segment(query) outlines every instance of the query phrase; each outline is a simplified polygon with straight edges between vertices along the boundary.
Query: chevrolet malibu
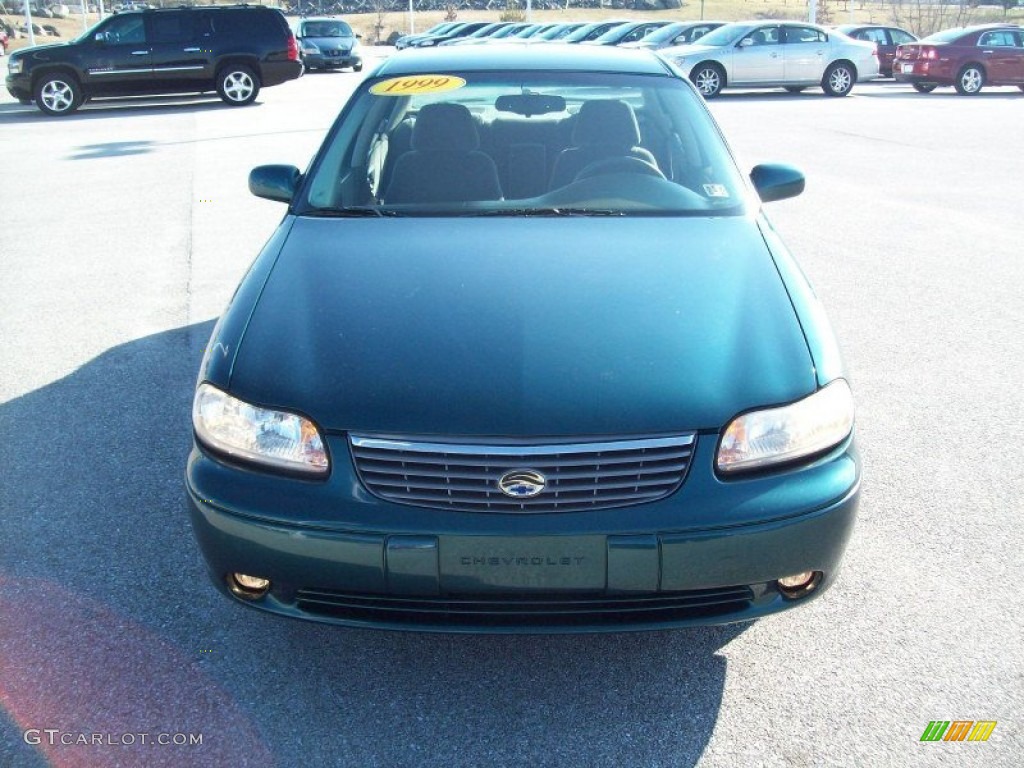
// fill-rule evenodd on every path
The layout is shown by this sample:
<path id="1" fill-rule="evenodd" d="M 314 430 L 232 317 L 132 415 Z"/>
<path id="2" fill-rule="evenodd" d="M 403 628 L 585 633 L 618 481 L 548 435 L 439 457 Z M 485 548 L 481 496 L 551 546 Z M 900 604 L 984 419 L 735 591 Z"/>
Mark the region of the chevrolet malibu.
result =
<path id="1" fill-rule="evenodd" d="M 253 194 L 287 204 L 287 212 L 216 325 L 199 373 L 192 413 L 194 442 L 185 473 L 193 529 L 215 585 L 234 601 L 275 614 L 351 626 L 455 632 L 544 632 L 637 630 L 750 620 L 809 602 L 833 584 L 856 516 L 860 471 L 854 444 L 854 402 L 823 307 L 762 211 L 762 203 L 799 195 L 805 178 L 789 165 L 763 164 L 742 175 L 696 89 L 654 53 L 584 46 L 555 50 L 497 45 L 404 52 L 383 62 L 354 92 L 305 173 L 291 166 L 260 166 L 248 178 Z"/>
<path id="2" fill-rule="evenodd" d="M 707 34 L 692 44 L 661 49 L 661 53 L 691 79 L 705 98 L 717 96 L 725 87 L 761 88 L 766 87 L 782 87 L 791 92 L 799 92 L 808 87 L 820 86 L 826 95 L 840 97 L 848 95 L 856 83 L 879 77 L 879 62 L 875 43 L 854 40 L 839 32 L 808 23 L 751 21 L 727 24 Z"/>

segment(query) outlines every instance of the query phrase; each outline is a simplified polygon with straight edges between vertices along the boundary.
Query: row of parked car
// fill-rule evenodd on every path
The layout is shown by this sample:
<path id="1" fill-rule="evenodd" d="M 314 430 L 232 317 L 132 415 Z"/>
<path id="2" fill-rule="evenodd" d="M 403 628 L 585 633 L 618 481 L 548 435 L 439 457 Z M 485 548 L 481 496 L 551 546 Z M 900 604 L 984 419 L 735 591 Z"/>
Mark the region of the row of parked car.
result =
<path id="1" fill-rule="evenodd" d="M 713 98 L 725 87 L 783 87 L 794 93 L 819 84 L 828 95 L 845 96 L 856 83 L 881 76 L 912 84 L 917 91 L 927 93 L 940 86 L 952 86 L 963 95 L 977 94 L 985 85 L 1017 85 L 1024 91 L 1024 34 L 1018 25 L 992 24 L 942 31 L 921 40 L 904 29 L 883 25 L 841 25 L 830 29 L 809 23 L 766 20 L 728 23 L 723 21 L 694 21 L 682 22 L 614 19 L 592 23 L 456 22 L 442 23 L 419 35 L 408 35 L 396 41 L 396 48 L 423 48 L 500 42 L 525 44 L 560 43 L 616 46 L 657 50 L 681 69 L 693 81 L 705 98 Z"/>

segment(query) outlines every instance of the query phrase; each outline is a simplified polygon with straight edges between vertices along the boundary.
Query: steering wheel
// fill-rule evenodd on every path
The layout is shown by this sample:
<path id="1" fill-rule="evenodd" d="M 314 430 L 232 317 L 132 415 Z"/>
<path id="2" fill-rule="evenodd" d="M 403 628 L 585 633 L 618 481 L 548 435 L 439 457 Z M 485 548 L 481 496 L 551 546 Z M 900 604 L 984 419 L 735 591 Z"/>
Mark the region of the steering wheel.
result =
<path id="1" fill-rule="evenodd" d="M 576 175 L 574 181 L 578 181 L 601 175 L 620 173 L 633 173 L 651 176 L 665 180 L 665 175 L 655 166 L 649 162 L 636 157 L 628 156 L 621 156 L 597 160 L 587 165 Z"/>

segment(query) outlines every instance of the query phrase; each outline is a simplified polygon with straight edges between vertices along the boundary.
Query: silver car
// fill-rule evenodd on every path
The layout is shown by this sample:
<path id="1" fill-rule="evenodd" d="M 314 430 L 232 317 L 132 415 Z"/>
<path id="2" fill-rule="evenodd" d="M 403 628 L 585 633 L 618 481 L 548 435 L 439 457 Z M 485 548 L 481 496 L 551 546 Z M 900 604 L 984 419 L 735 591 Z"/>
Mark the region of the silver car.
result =
<path id="1" fill-rule="evenodd" d="M 662 49 L 659 53 L 680 69 L 691 80 L 706 99 L 714 97 L 725 87 L 783 87 L 792 92 L 819 85 L 829 96 L 846 96 L 856 83 L 879 77 L 879 64 L 875 44 L 854 40 L 836 31 L 803 22 L 749 21 L 731 23 L 714 30 L 693 44 Z"/>

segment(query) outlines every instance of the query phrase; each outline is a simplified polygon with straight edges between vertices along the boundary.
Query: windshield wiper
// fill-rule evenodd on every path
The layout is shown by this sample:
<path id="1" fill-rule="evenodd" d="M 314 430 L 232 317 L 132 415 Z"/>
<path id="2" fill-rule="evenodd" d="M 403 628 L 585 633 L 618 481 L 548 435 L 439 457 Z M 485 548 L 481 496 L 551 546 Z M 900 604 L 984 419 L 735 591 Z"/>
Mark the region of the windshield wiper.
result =
<path id="1" fill-rule="evenodd" d="M 394 211 L 387 210 L 371 206 L 353 206 L 351 207 L 329 209 L 319 208 L 312 209 L 303 213 L 303 215 L 322 217 L 338 217 L 342 218 L 349 217 L 355 218 L 360 217 L 394 217 L 402 215 Z"/>
<path id="2" fill-rule="evenodd" d="M 547 208 L 499 208 L 482 211 L 467 212 L 461 215 L 470 216 L 540 216 L 557 217 L 564 216 L 568 217 L 575 216 L 625 216 L 623 211 L 607 209 L 560 207 L 549 207 Z"/>

